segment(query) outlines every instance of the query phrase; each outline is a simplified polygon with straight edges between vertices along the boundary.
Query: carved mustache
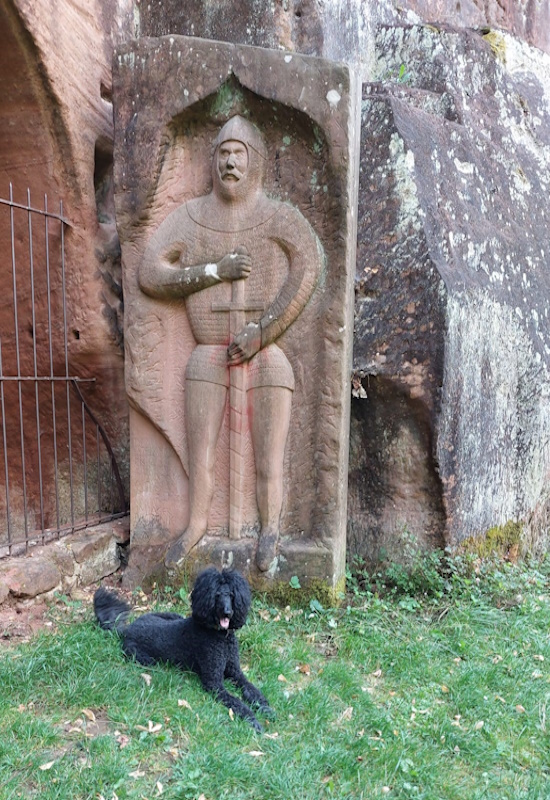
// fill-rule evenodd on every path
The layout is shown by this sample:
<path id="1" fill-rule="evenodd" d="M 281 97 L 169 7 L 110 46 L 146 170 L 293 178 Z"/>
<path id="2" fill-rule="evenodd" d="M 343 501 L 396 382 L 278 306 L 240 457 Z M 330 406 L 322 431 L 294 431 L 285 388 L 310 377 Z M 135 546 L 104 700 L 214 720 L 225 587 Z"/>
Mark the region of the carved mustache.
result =
<path id="1" fill-rule="evenodd" d="M 244 174 L 235 167 L 226 167 L 221 174 L 222 181 L 227 176 L 235 177 L 238 181 L 242 178 Z"/>

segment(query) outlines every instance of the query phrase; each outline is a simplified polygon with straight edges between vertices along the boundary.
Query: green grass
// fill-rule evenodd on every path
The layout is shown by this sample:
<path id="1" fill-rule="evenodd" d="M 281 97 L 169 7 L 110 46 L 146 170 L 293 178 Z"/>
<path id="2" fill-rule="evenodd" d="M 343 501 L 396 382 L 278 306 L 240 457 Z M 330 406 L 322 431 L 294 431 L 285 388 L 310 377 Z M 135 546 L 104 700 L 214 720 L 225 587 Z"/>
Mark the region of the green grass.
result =
<path id="1" fill-rule="evenodd" d="M 547 565 L 480 565 L 471 574 L 456 565 L 441 579 L 419 582 L 412 594 L 379 574 L 369 584 L 364 571 L 349 577 L 349 594 L 339 609 L 319 610 L 317 605 L 279 611 L 257 598 L 248 624 L 239 634 L 242 661 L 251 680 L 262 688 L 278 714 L 260 735 L 203 692 L 196 677 L 168 667 L 144 668 L 123 658 L 117 638 L 96 629 L 89 608 L 73 608 L 62 602 L 51 607 L 54 630 L 37 635 L 30 643 L 5 650 L 0 659 L 0 798 L 151 800 L 293 800 L 397 798 L 401 800 L 545 800 L 550 797 L 550 603 Z M 186 603 L 170 592 L 155 599 L 157 606 L 188 612 Z"/>

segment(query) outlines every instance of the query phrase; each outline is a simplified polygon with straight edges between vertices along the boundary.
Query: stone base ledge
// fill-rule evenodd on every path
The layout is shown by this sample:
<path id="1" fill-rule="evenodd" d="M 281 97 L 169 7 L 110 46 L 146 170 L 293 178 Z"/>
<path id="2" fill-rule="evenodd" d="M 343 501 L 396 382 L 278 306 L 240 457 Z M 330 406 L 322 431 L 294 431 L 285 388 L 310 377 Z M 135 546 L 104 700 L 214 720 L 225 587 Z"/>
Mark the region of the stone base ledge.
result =
<path id="1" fill-rule="evenodd" d="M 257 541 L 254 537 L 233 540 L 223 537 L 205 536 L 186 557 L 180 569 L 171 572 L 162 566 L 168 546 L 132 544 L 128 563 L 123 576 L 123 586 L 127 589 L 150 589 L 154 582 L 165 582 L 175 587 L 184 581 L 191 582 L 207 564 L 222 568 L 233 567 L 244 575 L 255 590 L 279 596 L 283 587 L 287 587 L 294 576 L 299 575 L 302 588 L 323 588 L 327 596 L 335 594 L 341 589 L 332 551 L 321 542 L 310 539 L 292 540 L 281 540 L 279 554 L 271 569 L 265 573 L 259 571 L 255 563 Z"/>
<path id="2" fill-rule="evenodd" d="M 19 599 L 30 599 L 49 595 L 56 591 L 66 592 L 77 586 L 87 586 L 116 571 L 121 566 L 120 557 L 117 545 L 129 541 L 129 517 L 121 520 L 92 527 L 42 546 L 32 548 L 26 555 L 0 560 L 0 604 L 6 601 L 10 596 Z"/>

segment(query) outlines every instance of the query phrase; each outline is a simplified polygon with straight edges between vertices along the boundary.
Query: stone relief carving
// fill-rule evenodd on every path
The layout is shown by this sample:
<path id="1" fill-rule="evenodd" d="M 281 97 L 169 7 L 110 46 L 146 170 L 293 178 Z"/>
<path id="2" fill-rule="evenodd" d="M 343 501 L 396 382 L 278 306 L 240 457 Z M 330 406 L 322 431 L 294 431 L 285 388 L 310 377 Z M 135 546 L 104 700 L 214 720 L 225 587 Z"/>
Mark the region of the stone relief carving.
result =
<path id="1" fill-rule="evenodd" d="M 211 192 L 181 205 L 168 215 L 151 237 L 139 266 L 138 279 L 141 290 L 153 299 L 184 303 L 195 344 L 185 370 L 185 422 L 188 456 L 190 518 L 184 534 L 171 545 L 166 558 L 167 565 L 178 565 L 206 533 L 213 494 L 217 444 L 229 400 L 230 451 L 229 538 L 238 539 L 243 532 L 244 430 L 249 427 L 255 466 L 255 491 L 260 527 L 256 564 L 265 573 L 276 557 L 283 495 L 284 456 L 291 416 L 294 379 L 292 366 L 277 341 L 301 313 L 315 289 L 323 260 L 323 249 L 311 226 L 295 206 L 266 196 L 264 184 L 267 150 L 257 127 L 237 114 L 222 127 L 214 142 Z"/>

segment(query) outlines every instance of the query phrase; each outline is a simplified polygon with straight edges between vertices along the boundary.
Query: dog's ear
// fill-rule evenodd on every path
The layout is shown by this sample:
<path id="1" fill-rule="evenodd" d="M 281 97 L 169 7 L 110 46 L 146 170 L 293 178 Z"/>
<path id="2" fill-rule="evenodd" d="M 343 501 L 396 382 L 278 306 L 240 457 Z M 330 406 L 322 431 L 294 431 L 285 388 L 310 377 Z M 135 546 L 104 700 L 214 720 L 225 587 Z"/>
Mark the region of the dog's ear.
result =
<path id="1" fill-rule="evenodd" d="M 220 573 L 213 566 L 202 571 L 197 577 L 191 593 L 191 599 L 192 613 L 193 617 L 204 625 L 211 625 L 215 622 L 213 615 L 215 604 L 216 593 L 219 587 L 220 579 Z"/>
<path id="2" fill-rule="evenodd" d="M 244 625 L 250 608 L 251 600 L 251 591 L 248 582 L 240 573 L 231 571 L 224 574 L 225 581 L 229 587 L 233 598 L 233 616 L 230 623 L 230 628 L 237 629 Z"/>

